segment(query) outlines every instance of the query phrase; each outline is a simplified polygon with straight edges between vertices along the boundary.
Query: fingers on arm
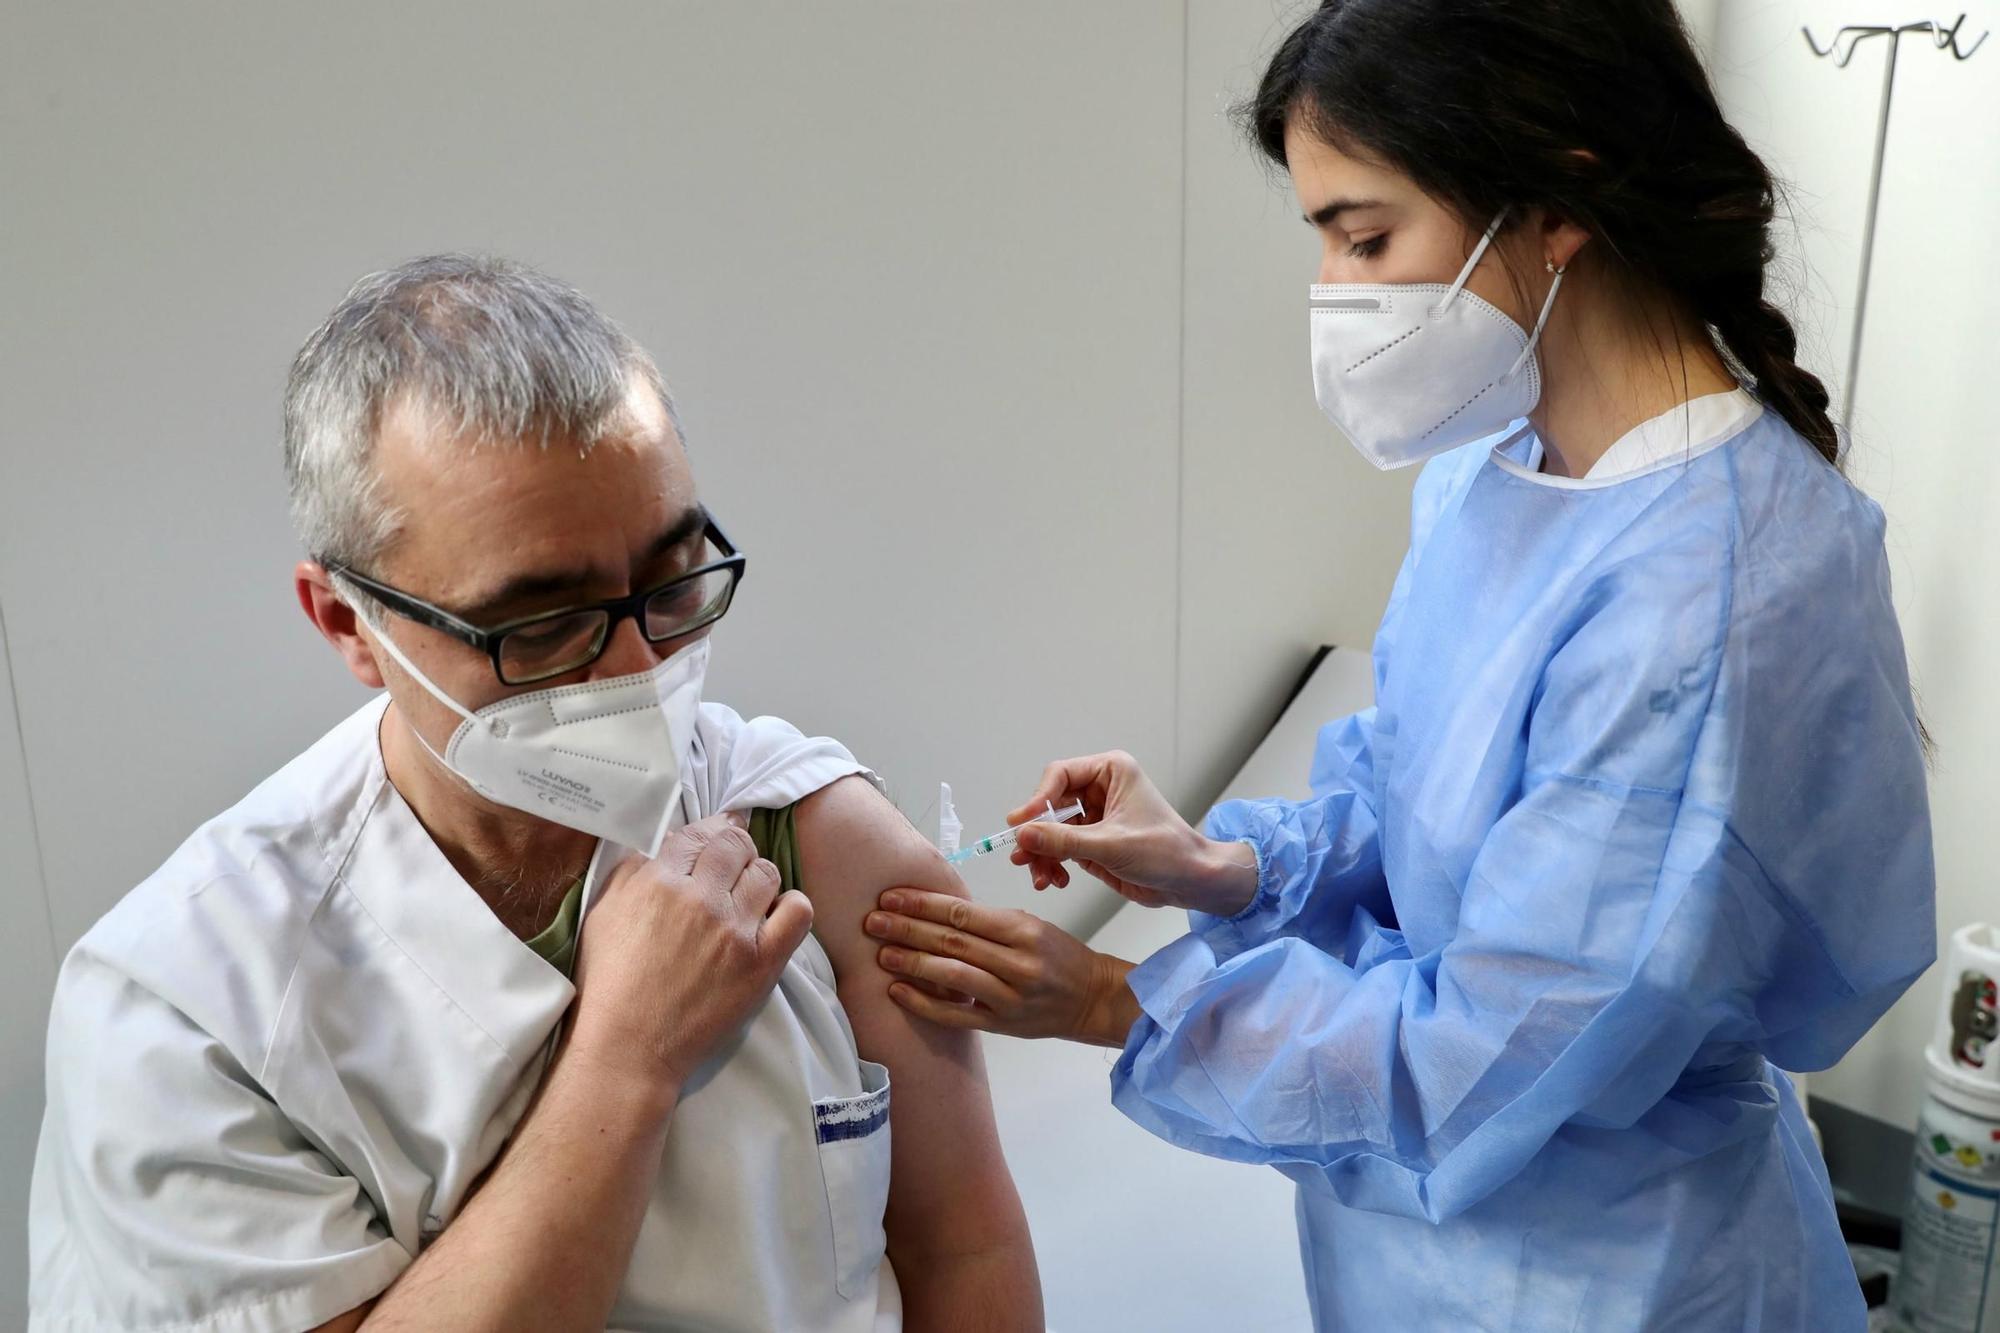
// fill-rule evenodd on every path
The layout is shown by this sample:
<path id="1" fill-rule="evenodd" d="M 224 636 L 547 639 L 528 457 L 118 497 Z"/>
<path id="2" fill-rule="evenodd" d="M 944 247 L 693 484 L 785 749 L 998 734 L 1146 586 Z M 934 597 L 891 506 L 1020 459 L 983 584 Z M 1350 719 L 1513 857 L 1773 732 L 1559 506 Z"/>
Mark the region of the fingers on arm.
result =
<path id="1" fill-rule="evenodd" d="M 892 984 L 914 986 L 935 997 L 947 1002 L 963 1004 L 969 1002 L 970 998 L 947 987 L 917 978 L 899 978 Z"/>
<path id="2" fill-rule="evenodd" d="M 885 970 L 910 980 L 928 982 L 931 987 L 954 991 L 993 1007 L 1010 1008 L 1018 1004 L 1021 996 L 1006 982 L 988 971 L 959 960 L 890 945 L 880 951 L 880 961 Z"/>
<path id="3" fill-rule="evenodd" d="M 941 999 L 912 984 L 891 985 L 889 993 L 892 1000 L 899 1006 L 918 1017 L 941 1026 L 964 1029 L 991 1030 L 994 1025 L 993 1016 L 983 1006 Z"/>
<path id="4" fill-rule="evenodd" d="M 1026 947 L 1035 944 L 1042 922 L 1025 912 L 994 907 L 961 897 L 909 888 L 896 888 L 882 895 L 880 906 L 885 912 L 911 918 L 1004 945 Z"/>
<path id="5" fill-rule="evenodd" d="M 885 971 L 968 995 L 986 1005 L 1005 1009 L 1020 1003 L 1019 987 L 1036 983 L 1044 966 L 1036 950 L 1047 926 L 1028 913 L 994 908 L 952 896 L 899 888 L 884 896 L 884 906 L 892 909 L 879 915 L 886 944 L 877 959 Z"/>
<path id="6" fill-rule="evenodd" d="M 1006 979 L 1017 970 L 1022 956 L 989 938 L 950 926 L 906 916 L 878 913 L 869 920 L 870 933 L 886 943 L 966 962 Z"/>

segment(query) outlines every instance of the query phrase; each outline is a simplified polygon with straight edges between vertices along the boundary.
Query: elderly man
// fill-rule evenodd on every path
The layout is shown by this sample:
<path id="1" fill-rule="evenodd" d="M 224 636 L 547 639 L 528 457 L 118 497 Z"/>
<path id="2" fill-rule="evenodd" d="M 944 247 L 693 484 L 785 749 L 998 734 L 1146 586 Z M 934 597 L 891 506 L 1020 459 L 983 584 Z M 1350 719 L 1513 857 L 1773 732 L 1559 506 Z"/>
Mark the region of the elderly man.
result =
<path id="1" fill-rule="evenodd" d="M 746 560 L 699 501 L 670 400 L 650 358 L 575 291 L 510 263 L 445 255 L 362 280 L 298 354 L 286 398 L 285 445 L 295 520 L 310 555 L 294 575 L 303 611 L 375 699 L 201 830 L 88 933 L 63 964 L 50 1023 L 48 1095 L 32 1195 L 32 1328 L 44 1330 L 567 1329 L 837 1330 L 1037 1328 L 1042 1316 L 1028 1230 L 999 1150 L 978 1053 L 969 1036 L 917 1028 L 890 1000 L 860 919 L 887 885 L 963 889 L 840 745 L 700 699 L 711 631 L 730 606 Z"/>

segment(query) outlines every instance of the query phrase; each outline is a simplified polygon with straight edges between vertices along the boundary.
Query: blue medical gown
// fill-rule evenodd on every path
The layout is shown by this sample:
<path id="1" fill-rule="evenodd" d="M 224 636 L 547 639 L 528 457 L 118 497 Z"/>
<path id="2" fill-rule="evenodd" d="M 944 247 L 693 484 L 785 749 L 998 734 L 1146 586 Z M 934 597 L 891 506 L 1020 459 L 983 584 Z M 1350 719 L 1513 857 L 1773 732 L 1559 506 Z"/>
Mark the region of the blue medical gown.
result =
<path id="1" fill-rule="evenodd" d="M 1309 801 L 1234 801 L 1211 813 L 1209 834 L 1252 844 L 1261 864 L 1255 901 L 1230 920 L 1193 914 L 1192 931 L 1130 974 L 1143 1010 L 1111 1080 L 1116 1105 L 1155 1134 L 1199 1152 L 1276 1166 L 1296 1181 L 1304 1263 L 1318 1328 L 1346 1330 L 1861 1330 L 1865 1313 L 1835 1222 L 1828 1180 L 1790 1083 L 1771 1067 L 1811 1071 L 1835 1062 L 1934 957 L 1933 872 L 1923 761 L 1884 556 L 1882 516 L 1769 411 L 1725 446 L 1612 485 L 1562 488 L 1496 461 L 1491 440 L 1436 459 L 1418 480 L 1411 545 L 1375 647 L 1376 706 L 1322 730 Z M 1524 428 L 1504 448 L 1518 465 L 1534 447 Z"/>

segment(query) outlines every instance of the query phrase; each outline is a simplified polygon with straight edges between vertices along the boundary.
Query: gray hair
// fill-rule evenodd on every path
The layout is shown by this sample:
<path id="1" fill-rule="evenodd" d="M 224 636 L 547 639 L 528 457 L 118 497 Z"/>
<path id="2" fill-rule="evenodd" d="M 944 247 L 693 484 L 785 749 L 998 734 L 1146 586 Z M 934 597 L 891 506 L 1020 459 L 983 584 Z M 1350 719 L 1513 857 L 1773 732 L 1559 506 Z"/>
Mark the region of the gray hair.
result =
<path id="1" fill-rule="evenodd" d="M 534 440 L 588 449 L 620 425 L 634 375 L 655 389 L 678 434 L 680 426 L 673 402 L 651 356 L 576 290 L 524 265 L 497 258 L 454 253 L 422 257 L 361 279 L 305 343 L 292 364 L 285 395 L 283 441 L 293 524 L 310 557 L 364 568 L 398 535 L 405 515 L 385 495 L 371 457 L 384 410 L 393 402 L 406 399 L 458 439 Z"/>

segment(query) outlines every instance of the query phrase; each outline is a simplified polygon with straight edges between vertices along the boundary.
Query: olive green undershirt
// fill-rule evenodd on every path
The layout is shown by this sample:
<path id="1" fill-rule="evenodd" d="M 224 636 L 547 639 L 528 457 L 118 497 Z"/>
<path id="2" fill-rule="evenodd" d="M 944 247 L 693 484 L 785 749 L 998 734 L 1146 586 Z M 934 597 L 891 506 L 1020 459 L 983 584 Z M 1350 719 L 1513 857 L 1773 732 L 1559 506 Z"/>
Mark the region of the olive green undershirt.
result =
<path id="1" fill-rule="evenodd" d="M 580 878 L 568 890 L 552 923 L 536 936 L 525 941 L 526 945 L 545 961 L 568 977 L 572 974 L 583 883 Z"/>
<path id="2" fill-rule="evenodd" d="M 750 813 L 748 829 L 759 855 L 773 862 L 779 871 L 782 891 L 799 887 L 795 821 L 796 804 L 777 809 L 759 809 Z M 572 974 L 576 949 L 583 883 L 580 879 L 568 890 L 554 920 L 546 929 L 525 942 L 527 946 L 566 977 Z"/>

